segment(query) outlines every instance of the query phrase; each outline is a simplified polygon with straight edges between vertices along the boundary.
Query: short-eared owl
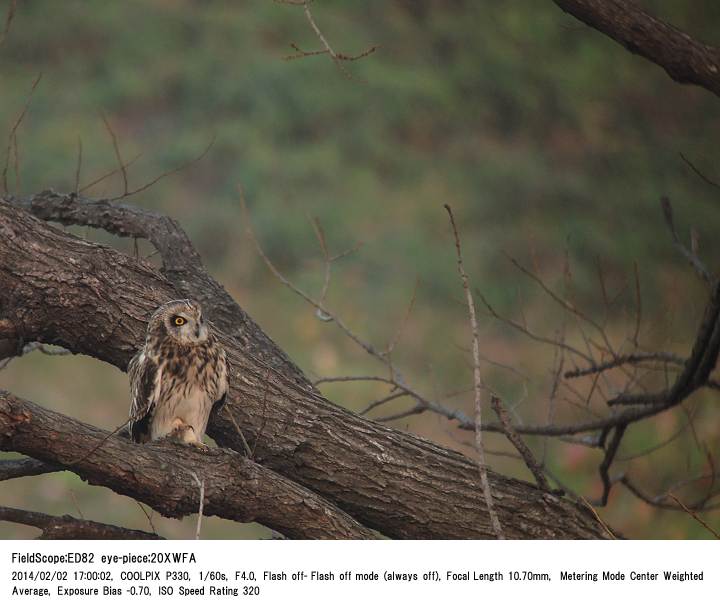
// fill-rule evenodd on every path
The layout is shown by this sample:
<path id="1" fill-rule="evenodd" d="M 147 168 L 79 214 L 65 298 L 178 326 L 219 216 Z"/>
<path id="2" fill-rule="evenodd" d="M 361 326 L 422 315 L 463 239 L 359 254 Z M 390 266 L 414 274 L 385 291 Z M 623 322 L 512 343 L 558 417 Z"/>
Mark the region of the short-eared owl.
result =
<path id="1" fill-rule="evenodd" d="M 200 305 L 187 299 L 167 302 L 155 311 L 148 324 L 145 346 L 132 358 L 128 368 L 132 398 L 129 427 L 131 440 L 142 443 L 169 436 L 183 443 L 201 446 L 211 411 L 223 405 L 227 394 L 227 372 L 225 352 L 204 320 Z"/>

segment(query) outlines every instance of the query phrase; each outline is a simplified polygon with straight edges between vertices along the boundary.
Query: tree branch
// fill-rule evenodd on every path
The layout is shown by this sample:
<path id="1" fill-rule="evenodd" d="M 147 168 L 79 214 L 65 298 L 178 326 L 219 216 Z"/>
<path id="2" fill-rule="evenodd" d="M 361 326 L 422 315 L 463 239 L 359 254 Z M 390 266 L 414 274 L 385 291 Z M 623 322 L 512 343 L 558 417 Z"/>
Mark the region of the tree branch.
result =
<path id="1" fill-rule="evenodd" d="M 7 507 L 0 506 L 0 520 L 30 526 L 41 529 L 42 533 L 37 539 L 76 540 L 88 540 L 165 539 L 157 535 L 146 532 L 88 520 L 77 519 L 68 515 L 54 516 L 42 513 Z"/>
<path id="2" fill-rule="evenodd" d="M 62 466 L 47 463 L 31 458 L 20 458 L 22 459 L 4 460 L 0 460 L 0 481 L 4 481 L 17 478 L 29 476 L 33 476 L 60 471 L 64 469 Z"/>
<path id="3" fill-rule="evenodd" d="M 50 189 L 29 197 L 5 197 L 6 201 L 15 207 L 25 210 L 43 220 L 57 222 L 66 226 L 86 226 L 102 229 L 116 236 L 148 239 L 159 252 L 163 262 L 162 272 L 182 297 L 190 297 L 200 301 L 206 315 L 224 332 L 238 341 L 259 358 L 310 390 L 314 386 L 288 357 L 257 325 L 214 278 L 208 274 L 200 257 L 188 236 L 176 221 L 164 215 L 106 199 L 93 199 L 73 194 L 58 194 Z"/>
<path id="4" fill-rule="evenodd" d="M 279 351 L 263 356 L 274 347 L 266 337 L 257 349 L 249 323 L 232 335 L 220 333 L 230 363 L 230 389 L 226 408 L 210 420 L 209 433 L 219 444 L 243 452 L 243 444 L 230 418 L 234 418 L 251 444 L 256 441 L 256 461 L 324 496 L 363 523 L 393 538 L 461 538 L 494 537 L 473 462 L 460 454 L 411 435 L 356 416 L 319 395 L 305 378 L 286 373 L 288 366 L 275 367 Z M 14 208 L 0 203 L 0 318 L 10 318 L 24 338 L 63 346 L 105 360 L 123 369 L 144 340 L 147 318 L 158 305 L 184 293 L 148 265 L 104 246 L 92 244 L 60 231 Z M 501 499 L 496 509 L 507 538 L 601 538 L 607 534 L 581 505 L 547 495 L 532 485 L 489 472 L 491 486 Z M 219 315 L 223 328 L 243 323 L 206 293 L 201 295 Z M 118 221 L 113 206 L 105 206 L 102 213 L 110 226 Z M 71 211 L 83 203 L 72 204 L 72 198 L 58 196 Z M 116 213 L 132 218 L 128 205 Z M 201 285 L 187 272 L 188 282 Z M 262 408 L 267 391 L 267 408 Z"/>
<path id="5" fill-rule="evenodd" d="M 169 441 L 138 445 L 117 437 L 108 437 L 104 431 L 44 408 L 0 390 L 0 449 L 20 452 L 70 470 L 91 484 L 104 486 L 142 502 L 168 517 L 181 517 L 198 512 L 198 490 L 195 478 L 199 473 L 205 482 L 204 513 L 242 522 L 256 521 L 291 538 L 373 538 L 373 533 L 327 502 L 304 488 L 229 450 L 211 448 L 207 454 L 192 447 L 178 445 Z"/>
<path id="6" fill-rule="evenodd" d="M 683 84 L 694 84 L 702 87 L 720 97 L 720 49 L 701 43 L 675 27 L 649 14 L 628 0 L 553 0 L 556 5 L 582 22 L 613 39 L 632 53 L 639 55 L 663 68 L 672 79 Z"/>

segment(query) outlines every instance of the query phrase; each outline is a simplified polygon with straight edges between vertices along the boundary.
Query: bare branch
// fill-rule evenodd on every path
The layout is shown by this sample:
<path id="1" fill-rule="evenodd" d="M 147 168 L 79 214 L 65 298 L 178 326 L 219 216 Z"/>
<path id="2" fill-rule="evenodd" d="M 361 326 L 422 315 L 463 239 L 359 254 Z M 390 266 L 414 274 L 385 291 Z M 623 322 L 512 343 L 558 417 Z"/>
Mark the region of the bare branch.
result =
<path id="1" fill-rule="evenodd" d="M 708 177 L 691 161 L 681 152 L 679 154 L 681 158 L 695 174 L 707 184 L 716 188 L 720 188 L 720 183 L 713 180 Z"/>
<path id="2" fill-rule="evenodd" d="M 82 139 L 78 135 L 78 148 L 76 168 L 75 177 L 75 183 L 74 192 L 79 194 L 80 184 L 80 180 L 82 165 L 82 153 L 83 155 Z"/>
<path id="3" fill-rule="evenodd" d="M 608 36 L 623 46 L 633 54 L 638 54 L 663 68 L 672 79 L 678 82 L 698 85 L 720 97 L 720 50 L 695 40 L 686 33 L 667 23 L 650 15 L 634 3 L 626 0 L 554 0 L 555 4 L 584 23 Z"/>
<path id="4" fill-rule="evenodd" d="M 60 471 L 64 469 L 62 466 L 47 463 L 31 458 L 20 458 L 22 459 L 4 460 L 0 460 L 0 481 L 8 480 L 22 477 L 40 475 Z"/>
<path id="5" fill-rule="evenodd" d="M 635 327 L 632 339 L 633 346 L 638 347 L 638 340 L 641 327 L 642 317 L 642 303 L 639 274 L 637 261 L 634 261 L 633 270 L 634 270 L 636 310 L 635 321 Z"/>
<path id="6" fill-rule="evenodd" d="M 627 426 L 625 425 L 620 425 L 615 428 L 615 432 L 611 441 L 605 452 L 605 456 L 600 466 L 600 473 L 603 483 L 603 492 L 600 501 L 600 506 L 606 506 L 611 488 L 612 484 L 609 475 L 609 470 L 616 455 Z"/>
<path id="7" fill-rule="evenodd" d="M 618 539 L 613 532 L 599 515 L 595 508 L 583 497 L 580 495 L 578 495 L 579 498 L 592 513 L 598 522 L 603 526 L 607 533 L 610 539 Z"/>
<path id="8" fill-rule="evenodd" d="M 87 184 L 74 191 L 78 194 L 82 193 L 91 188 L 99 184 L 118 173 L 126 170 L 142 157 L 142 153 L 139 153 L 126 163 L 104 174 Z"/>
<path id="9" fill-rule="evenodd" d="M 126 188 L 124 194 L 113 198 L 112 201 L 122 200 L 128 197 L 133 196 L 150 188 L 163 179 L 170 176 L 181 172 L 202 160 L 208 153 L 214 144 L 216 138 L 214 134 L 206 147 L 198 156 L 187 161 L 181 164 L 176 167 L 164 172 L 143 185 L 135 189 L 128 192 Z M 127 167 L 127 165 L 123 166 L 120 167 Z"/>
<path id="10" fill-rule="evenodd" d="M 36 78 L 32 85 L 24 106 L 20 114 L 13 125 L 9 134 L 4 168 L 2 173 L 3 191 L 8 194 L 8 176 L 12 147 L 17 144 L 16 136 L 17 131 L 26 115 L 33 95 L 42 78 L 42 72 Z M 14 13 L 12 5 L 10 10 Z"/>
<path id="11" fill-rule="evenodd" d="M 663 352 L 657 352 L 647 353 L 640 352 L 624 355 L 618 355 L 609 361 L 586 368 L 582 369 L 577 368 L 573 370 L 565 371 L 564 378 L 575 378 L 603 372 L 629 363 L 634 364 L 647 361 L 657 361 L 675 364 L 681 366 L 685 364 L 685 360 L 680 356 L 673 353 Z"/>
<path id="12" fill-rule="evenodd" d="M 42 535 L 37 539 L 88 540 L 165 539 L 160 536 L 142 531 L 81 519 L 77 519 L 68 515 L 56 516 L 14 508 L 0 506 L 0 520 L 31 526 L 42 530 Z"/>
<path id="13" fill-rule="evenodd" d="M 386 396 L 373 401 L 370 403 L 357 414 L 360 416 L 364 416 L 377 407 L 395 400 L 409 395 L 407 392 L 394 390 L 393 392 Z"/>
<path id="14" fill-rule="evenodd" d="M 543 473 L 542 469 L 535 459 L 527 445 L 514 430 L 510 419 L 500 400 L 497 396 L 491 396 L 491 406 L 496 413 L 504 429 L 505 434 L 508 439 L 515 447 L 534 477 L 540 488 L 546 491 L 551 490 Z"/>
<path id="15" fill-rule="evenodd" d="M 118 163 L 118 167 L 122 177 L 123 185 L 123 196 L 127 196 L 129 189 L 128 178 L 126 166 L 122 158 L 117 137 L 106 116 L 103 113 L 101 116 L 106 129 L 108 132 L 111 138 L 115 155 Z"/>
<path id="16" fill-rule="evenodd" d="M 448 213 L 455 240 L 455 246 L 457 257 L 457 264 L 466 298 L 472 336 L 475 420 L 475 439 L 478 458 L 478 465 L 486 503 L 497 539 L 504 539 L 504 535 L 494 507 L 491 489 L 487 475 L 487 470 L 482 437 L 482 382 L 480 370 L 479 341 L 479 334 L 474 303 L 468 277 L 463 264 L 460 238 L 451 207 L 447 204 L 443 205 Z"/>
<path id="17" fill-rule="evenodd" d="M 697 273 L 709 284 L 714 280 L 712 275 L 707 269 L 704 264 L 693 251 L 689 249 L 683 244 L 678 235 L 674 224 L 672 207 L 668 197 L 663 196 L 661 199 L 661 205 L 664 217 L 672 236 L 675 247 L 688 261 Z"/>
<path id="18" fill-rule="evenodd" d="M 697 521 L 717 539 L 720 539 L 720 534 L 715 530 L 706 522 L 695 512 L 689 508 L 678 498 L 674 494 L 670 493 L 669 497 L 679 505 L 683 511 L 684 511 Z"/>
<path id="19" fill-rule="evenodd" d="M 199 490 L 199 503 L 197 519 L 196 532 L 195 538 L 199 541 L 201 531 L 202 519 L 204 507 L 205 491 L 205 483 L 204 479 L 200 479 L 195 472 L 191 472 L 198 486 Z"/>
<path id="20" fill-rule="evenodd" d="M 0 47 L 4 44 L 8 36 L 12 22 L 15 16 L 17 8 L 17 0 L 11 0 L 6 14 L 5 24 L 3 29 L 2 36 L 0 36 Z"/>
<path id="21" fill-rule="evenodd" d="M 291 43 L 291 47 L 296 51 L 296 54 L 285 56 L 284 60 L 293 60 L 301 58 L 326 54 L 330 56 L 338 69 L 346 78 L 353 79 L 353 77 L 343 64 L 343 62 L 354 61 L 361 59 L 370 55 L 380 48 L 380 45 L 375 45 L 370 47 L 358 54 L 354 55 L 349 55 L 335 52 L 318 26 L 309 8 L 310 1 L 276 0 L 278 3 L 296 6 L 302 6 L 306 18 L 315 34 L 323 46 L 323 50 L 308 51 L 304 51 L 295 43 Z"/>
<path id="22" fill-rule="evenodd" d="M 496 311 L 482 293 L 476 290 L 478 296 L 490 315 L 500 321 L 520 332 L 535 341 L 558 347 L 576 355 L 584 360 L 591 365 L 595 365 L 593 358 L 574 347 L 566 343 L 550 338 L 541 336 L 529 330 L 526 325 L 517 322 L 509 318 L 503 316 Z"/>

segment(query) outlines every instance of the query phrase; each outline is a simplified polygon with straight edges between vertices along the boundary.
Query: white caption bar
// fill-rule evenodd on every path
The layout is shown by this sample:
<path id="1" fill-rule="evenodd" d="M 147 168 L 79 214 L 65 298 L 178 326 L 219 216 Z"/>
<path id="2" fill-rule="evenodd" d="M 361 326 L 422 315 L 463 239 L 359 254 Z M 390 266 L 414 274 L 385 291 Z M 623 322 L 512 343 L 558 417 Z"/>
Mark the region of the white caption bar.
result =
<path id="1" fill-rule="evenodd" d="M 0 543 L 0 607 L 52 607 L 58 609 L 97 606 L 99 602 L 104 607 L 184 607 L 207 601 L 214 607 L 280 607 L 283 602 L 316 607 L 366 607 L 371 602 L 383 607 L 398 603 L 419 608 L 471 602 L 476 605 L 490 603 L 512 607 L 524 602 L 534 607 L 586 609 L 627 606 L 634 601 L 652 604 L 654 608 L 681 606 L 691 598 L 720 596 L 720 564 L 717 543 L 702 541 L 683 542 L 433 541 L 317 542 L 283 541 L 132 541 L 107 542 L 7 541 Z"/>

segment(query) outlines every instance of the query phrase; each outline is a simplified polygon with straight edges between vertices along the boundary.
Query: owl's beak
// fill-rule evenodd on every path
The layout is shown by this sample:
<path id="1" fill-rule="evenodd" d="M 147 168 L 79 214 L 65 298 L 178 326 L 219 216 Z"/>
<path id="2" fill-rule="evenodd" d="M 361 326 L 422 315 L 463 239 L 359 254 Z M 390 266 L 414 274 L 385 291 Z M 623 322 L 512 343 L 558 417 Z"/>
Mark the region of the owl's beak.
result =
<path id="1" fill-rule="evenodd" d="M 204 322 L 197 324 L 195 334 L 197 340 L 205 340 L 208 335 L 208 329 L 206 324 Z"/>

